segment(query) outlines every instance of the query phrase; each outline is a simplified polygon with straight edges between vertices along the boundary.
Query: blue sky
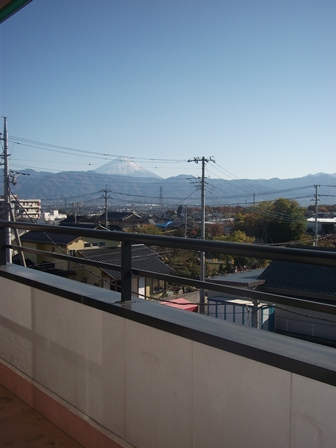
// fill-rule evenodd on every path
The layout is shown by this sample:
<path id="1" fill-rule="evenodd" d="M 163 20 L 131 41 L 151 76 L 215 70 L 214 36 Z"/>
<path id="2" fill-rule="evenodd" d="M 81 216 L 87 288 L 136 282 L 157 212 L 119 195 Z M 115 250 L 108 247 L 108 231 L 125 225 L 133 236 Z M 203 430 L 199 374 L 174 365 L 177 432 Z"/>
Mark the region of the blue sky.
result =
<path id="1" fill-rule="evenodd" d="M 195 157 L 213 156 L 216 162 L 207 164 L 207 176 L 226 178 L 292 178 L 320 172 L 335 173 L 336 111 L 336 0 L 96 0 L 33 0 L 30 4 L 0 26 L 0 116 L 7 116 L 10 141 L 11 167 L 18 170 L 26 167 L 51 171 L 95 169 L 117 156 L 133 157 L 137 163 L 163 177 L 181 174 L 200 175 L 200 165 L 186 161 Z"/>

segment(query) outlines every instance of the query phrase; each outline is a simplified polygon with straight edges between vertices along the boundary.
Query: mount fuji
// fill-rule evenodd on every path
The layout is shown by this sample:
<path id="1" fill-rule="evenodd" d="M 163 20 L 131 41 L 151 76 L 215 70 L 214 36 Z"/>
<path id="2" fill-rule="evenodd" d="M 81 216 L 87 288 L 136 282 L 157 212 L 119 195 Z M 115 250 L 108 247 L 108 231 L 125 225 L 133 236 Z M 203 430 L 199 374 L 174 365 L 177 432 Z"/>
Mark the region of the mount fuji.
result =
<path id="1" fill-rule="evenodd" d="M 119 157 L 109 162 L 94 170 L 97 174 L 104 174 L 124 176 L 128 176 L 140 178 L 155 178 L 160 179 L 161 177 L 150 171 L 144 168 L 129 158 L 125 157 Z"/>

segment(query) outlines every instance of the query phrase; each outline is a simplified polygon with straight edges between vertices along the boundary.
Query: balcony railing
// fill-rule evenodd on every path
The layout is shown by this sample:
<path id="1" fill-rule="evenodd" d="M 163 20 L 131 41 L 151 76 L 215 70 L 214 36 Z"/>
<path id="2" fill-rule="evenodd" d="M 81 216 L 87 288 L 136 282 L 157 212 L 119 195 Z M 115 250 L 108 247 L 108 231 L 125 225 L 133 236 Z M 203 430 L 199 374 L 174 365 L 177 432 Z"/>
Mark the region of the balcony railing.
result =
<path id="1" fill-rule="evenodd" d="M 237 244 L 106 231 L 0 222 L 0 305 L 0 381 L 87 447 L 112 446 L 199 448 L 206 446 L 261 446 L 290 447 L 315 446 L 334 447 L 336 434 L 333 415 L 336 393 L 335 349 L 328 347 L 199 315 L 175 310 L 150 301 L 132 299 L 131 274 L 160 278 L 177 283 L 253 298 L 266 302 L 283 304 L 335 315 L 335 305 L 321 301 L 316 302 L 220 285 L 209 281 L 202 282 L 179 277 L 132 269 L 132 244 L 142 244 L 278 260 L 285 260 L 336 267 L 335 255 L 329 252 Z M 8 224 L 11 228 L 70 234 L 78 237 L 97 238 L 122 242 L 121 267 L 80 259 L 80 263 L 120 270 L 122 278 L 122 294 L 7 263 L 5 254 L 9 248 L 35 254 L 44 252 L 6 244 Z M 50 252 L 47 257 L 78 262 L 78 258 Z"/>
<path id="2" fill-rule="evenodd" d="M 41 255 L 47 255 L 48 257 L 102 268 L 113 269 L 121 272 L 121 302 L 126 302 L 132 300 L 132 274 L 162 280 L 176 284 L 194 286 L 192 287 L 207 289 L 237 296 L 281 305 L 297 307 L 308 310 L 336 315 L 336 306 L 321 300 L 315 301 L 275 294 L 218 284 L 207 280 L 203 282 L 199 280 L 132 268 L 132 244 L 142 244 L 181 249 L 185 250 L 251 257 L 261 259 L 289 261 L 323 266 L 336 267 L 336 253 L 328 251 L 313 250 L 250 244 L 234 243 L 153 235 L 89 229 L 74 227 L 67 227 L 0 221 L 0 265 L 6 264 L 8 249 Z M 6 244 L 6 230 L 10 228 L 48 232 L 115 241 L 121 243 L 121 266 L 84 259 L 71 256 L 22 247 L 17 244 Z"/>

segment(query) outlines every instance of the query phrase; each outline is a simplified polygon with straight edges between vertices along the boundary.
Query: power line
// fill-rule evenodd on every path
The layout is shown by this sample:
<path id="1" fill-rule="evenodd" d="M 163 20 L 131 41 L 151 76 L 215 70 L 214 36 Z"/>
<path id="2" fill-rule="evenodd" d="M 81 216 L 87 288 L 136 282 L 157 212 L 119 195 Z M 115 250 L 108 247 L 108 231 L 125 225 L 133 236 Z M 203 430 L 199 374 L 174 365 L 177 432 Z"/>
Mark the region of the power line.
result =
<path id="1" fill-rule="evenodd" d="M 123 154 L 119 154 L 105 153 L 93 151 L 89 151 L 75 148 L 35 141 L 18 137 L 11 136 L 10 142 L 18 142 L 27 146 L 32 146 L 36 148 L 47 150 L 51 151 L 53 147 L 53 149 L 58 150 L 56 149 L 70 151 L 77 153 L 96 155 L 107 157 L 115 157 L 119 158 L 120 157 L 124 158 L 126 156 Z M 127 156 L 128 159 L 137 160 L 149 161 L 172 162 L 176 163 L 179 162 L 188 162 L 184 159 L 170 159 L 150 158 Z"/>

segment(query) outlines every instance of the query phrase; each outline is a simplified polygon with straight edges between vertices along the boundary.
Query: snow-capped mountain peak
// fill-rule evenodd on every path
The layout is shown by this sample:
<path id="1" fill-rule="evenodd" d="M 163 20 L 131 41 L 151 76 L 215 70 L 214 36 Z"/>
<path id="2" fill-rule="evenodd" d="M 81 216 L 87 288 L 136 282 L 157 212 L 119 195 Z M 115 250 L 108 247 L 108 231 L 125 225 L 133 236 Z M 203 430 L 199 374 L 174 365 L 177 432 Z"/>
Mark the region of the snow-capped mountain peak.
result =
<path id="1" fill-rule="evenodd" d="M 111 161 L 96 169 L 95 172 L 101 174 L 106 174 L 124 176 L 141 177 L 148 178 L 152 177 L 157 178 L 161 177 L 150 171 L 147 170 L 131 159 L 127 157 L 120 157 Z"/>

